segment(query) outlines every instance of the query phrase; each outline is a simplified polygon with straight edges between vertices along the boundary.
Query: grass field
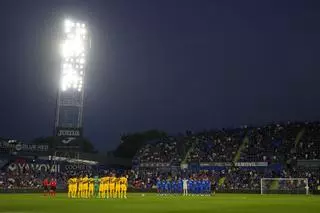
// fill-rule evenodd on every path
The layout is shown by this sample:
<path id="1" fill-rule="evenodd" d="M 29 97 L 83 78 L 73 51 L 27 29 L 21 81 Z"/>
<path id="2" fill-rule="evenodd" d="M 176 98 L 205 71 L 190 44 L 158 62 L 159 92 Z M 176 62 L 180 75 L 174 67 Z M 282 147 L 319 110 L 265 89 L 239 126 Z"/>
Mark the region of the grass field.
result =
<path id="1" fill-rule="evenodd" d="M 144 197 L 139 194 L 129 194 L 128 199 L 121 200 L 117 199 L 102 200 L 100 199 L 68 199 L 65 194 L 58 194 L 56 198 L 45 197 L 39 194 L 0 194 L 0 213 L 26 213 L 30 212 L 37 213 L 97 213 L 103 212 L 114 213 L 170 213 L 196 213 L 200 212 L 207 213 L 212 213 L 219 212 L 228 213 L 232 212 L 243 213 L 257 212 L 262 213 L 320 213 L 320 196 L 292 195 L 263 195 L 237 194 L 220 194 L 210 197 L 188 197 L 176 196 L 160 197 L 154 194 L 146 194 Z"/>

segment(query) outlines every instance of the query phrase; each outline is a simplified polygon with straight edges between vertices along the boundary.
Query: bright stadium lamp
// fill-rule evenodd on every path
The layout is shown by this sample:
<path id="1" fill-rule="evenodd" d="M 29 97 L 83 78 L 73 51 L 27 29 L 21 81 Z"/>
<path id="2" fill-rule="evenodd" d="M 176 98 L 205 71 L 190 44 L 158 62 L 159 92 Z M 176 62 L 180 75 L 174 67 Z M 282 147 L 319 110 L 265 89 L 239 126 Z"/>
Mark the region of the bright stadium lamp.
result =
<path id="1" fill-rule="evenodd" d="M 74 26 L 74 22 L 70 21 L 72 20 L 67 19 L 66 21 L 65 19 L 65 27 L 73 27 Z"/>
<path id="2" fill-rule="evenodd" d="M 86 34 L 87 32 L 87 31 L 84 27 L 81 31 L 82 34 Z"/>
<path id="3" fill-rule="evenodd" d="M 76 36 L 75 35 L 70 33 L 68 35 L 67 33 L 67 38 L 71 40 L 72 39 Z"/>
<path id="4" fill-rule="evenodd" d="M 84 90 L 85 74 L 88 62 L 88 50 L 90 47 L 90 32 L 88 24 L 75 19 L 65 19 L 61 24 L 61 28 L 60 33 L 61 37 L 60 46 L 58 46 L 60 58 L 60 78 L 56 111 L 55 130 L 55 136 L 74 136 L 72 132 L 78 131 L 81 138 L 82 134 L 84 99 Z"/>
<path id="5" fill-rule="evenodd" d="M 86 50 L 88 43 L 87 36 L 88 32 L 86 24 L 77 21 L 75 22 L 69 19 L 64 21 L 64 34 L 61 47 L 62 66 L 61 75 L 62 73 L 61 84 L 61 90 L 65 91 L 69 89 L 82 89 L 83 83 L 83 79 L 85 67 L 86 59 Z"/>
<path id="6" fill-rule="evenodd" d="M 72 29 L 74 27 L 74 23 L 70 20 L 65 20 L 65 24 L 64 29 L 65 33 L 69 33 Z"/>

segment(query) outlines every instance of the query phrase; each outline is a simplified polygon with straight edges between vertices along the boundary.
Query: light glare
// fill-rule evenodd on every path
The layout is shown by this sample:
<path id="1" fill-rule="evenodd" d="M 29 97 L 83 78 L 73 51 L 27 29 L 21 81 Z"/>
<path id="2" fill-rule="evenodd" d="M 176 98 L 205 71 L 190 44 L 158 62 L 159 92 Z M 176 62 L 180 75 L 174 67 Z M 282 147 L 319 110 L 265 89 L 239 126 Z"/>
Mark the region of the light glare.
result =
<path id="1" fill-rule="evenodd" d="M 84 23 L 77 22 L 73 22 L 72 20 L 67 19 L 64 23 L 64 35 L 61 47 L 61 55 L 63 59 L 62 66 L 61 75 L 61 90 L 65 91 L 72 88 L 76 90 L 81 91 L 83 84 L 83 80 L 84 74 L 83 69 L 86 62 L 86 57 L 85 59 L 86 54 L 87 40 L 85 40 L 86 36 L 88 32 Z"/>

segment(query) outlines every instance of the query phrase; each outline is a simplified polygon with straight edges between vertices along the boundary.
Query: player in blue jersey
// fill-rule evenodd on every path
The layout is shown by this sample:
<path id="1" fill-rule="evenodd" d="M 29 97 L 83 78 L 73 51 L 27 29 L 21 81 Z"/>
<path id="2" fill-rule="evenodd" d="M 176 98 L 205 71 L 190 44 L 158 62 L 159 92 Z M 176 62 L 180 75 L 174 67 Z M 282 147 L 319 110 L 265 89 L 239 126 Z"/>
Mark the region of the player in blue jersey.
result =
<path id="1" fill-rule="evenodd" d="M 201 192 L 205 195 L 209 194 L 208 193 L 207 186 L 207 181 L 208 180 L 204 179 L 202 181 L 203 188 L 203 192 Z"/>
<path id="2" fill-rule="evenodd" d="M 179 178 L 179 180 L 177 182 L 177 192 L 178 194 L 182 194 L 183 192 L 183 183 L 181 178 Z"/>
<path id="3" fill-rule="evenodd" d="M 198 179 L 196 185 L 196 192 L 198 196 L 201 194 L 201 181 L 202 180 Z"/>
<path id="4" fill-rule="evenodd" d="M 162 180 L 161 183 L 161 194 L 164 195 L 166 191 L 166 180 Z"/>
<path id="5" fill-rule="evenodd" d="M 189 193 L 190 194 L 192 195 L 194 193 L 193 188 L 193 181 L 195 180 L 189 179 L 188 183 L 188 187 Z"/>
<path id="6" fill-rule="evenodd" d="M 206 179 L 205 183 L 206 181 L 206 193 L 207 195 L 211 195 L 211 183 L 209 179 Z"/>
<path id="7" fill-rule="evenodd" d="M 169 179 L 167 181 L 166 179 L 166 184 L 165 188 L 166 194 L 170 194 L 171 192 L 171 183 Z"/>
<path id="8" fill-rule="evenodd" d="M 163 188 L 164 186 L 163 190 L 163 194 L 166 195 L 168 192 L 169 187 L 168 182 L 167 180 L 163 180 Z"/>
<path id="9" fill-rule="evenodd" d="M 201 195 L 205 195 L 206 193 L 206 182 L 203 178 L 201 181 Z"/>
<path id="10" fill-rule="evenodd" d="M 171 192 L 172 194 L 176 194 L 177 192 L 177 184 L 176 180 L 172 180 L 171 183 Z"/>
<path id="11" fill-rule="evenodd" d="M 187 183 L 188 185 L 188 193 L 189 195 L 193 194 L 193 190 L 192 192 L 193 188 L 193 180 L 190 178 Z"/>
<path id="12" fill-rule="evenodd" d="M 193 192 L 194 194 L 198 194 L 198 180 L 194 180 L 193 183 Z"/>

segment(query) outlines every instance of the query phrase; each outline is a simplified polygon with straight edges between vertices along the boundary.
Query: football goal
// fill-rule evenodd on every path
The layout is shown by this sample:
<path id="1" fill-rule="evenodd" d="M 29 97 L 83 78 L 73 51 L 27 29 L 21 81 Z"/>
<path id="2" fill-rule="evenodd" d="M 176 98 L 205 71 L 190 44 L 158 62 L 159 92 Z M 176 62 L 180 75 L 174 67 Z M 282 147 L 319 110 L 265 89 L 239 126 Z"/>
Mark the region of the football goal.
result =
<path id="1" fill-rule="evenodd" d="M 261 178 L 260 182 L 261 188 L 261 194 L 304 194 L 308 195 L 309 193 L 309 188 L 308 179 L 306 178 Z"/>

